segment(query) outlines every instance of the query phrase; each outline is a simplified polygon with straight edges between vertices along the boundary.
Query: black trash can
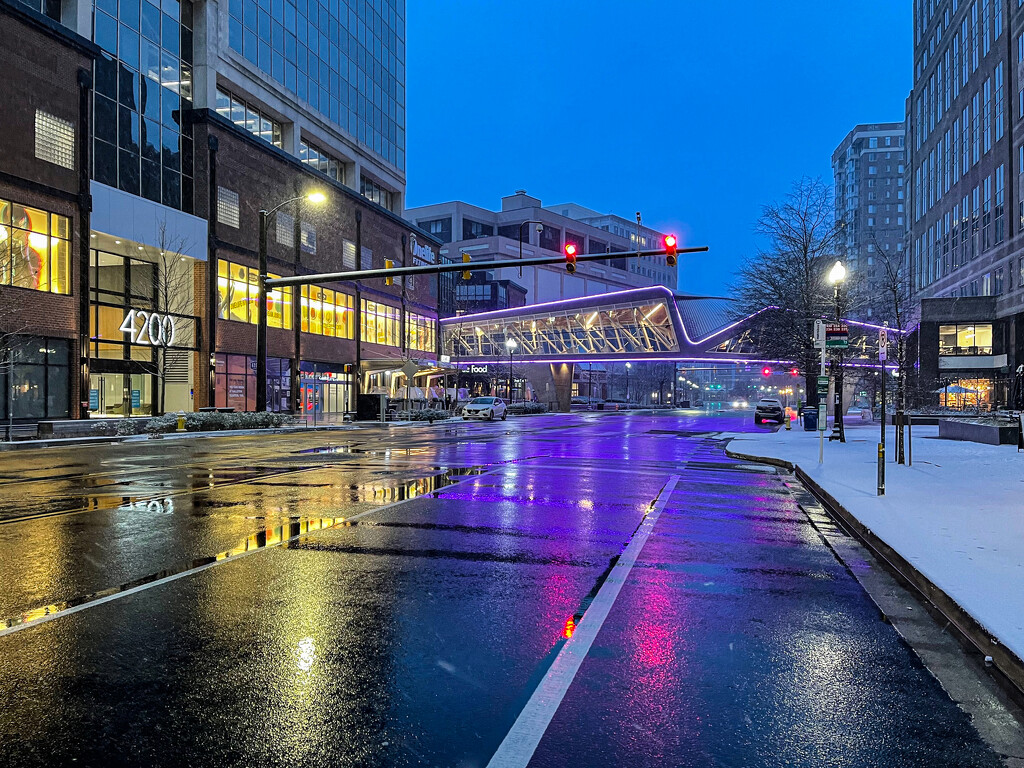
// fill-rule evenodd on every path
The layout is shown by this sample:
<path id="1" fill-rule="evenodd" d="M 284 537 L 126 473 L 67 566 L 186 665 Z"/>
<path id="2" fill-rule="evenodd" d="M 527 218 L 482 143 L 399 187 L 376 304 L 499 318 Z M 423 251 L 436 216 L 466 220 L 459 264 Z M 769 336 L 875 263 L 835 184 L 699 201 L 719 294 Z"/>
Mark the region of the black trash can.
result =
<path id="1" fill-rule="evenodd" d="M 804 430 L 807 431 L 816 431 L 818 426 L 818 409 L 815 407 L 808 406 L 804 408 L 803 416 Z"/>

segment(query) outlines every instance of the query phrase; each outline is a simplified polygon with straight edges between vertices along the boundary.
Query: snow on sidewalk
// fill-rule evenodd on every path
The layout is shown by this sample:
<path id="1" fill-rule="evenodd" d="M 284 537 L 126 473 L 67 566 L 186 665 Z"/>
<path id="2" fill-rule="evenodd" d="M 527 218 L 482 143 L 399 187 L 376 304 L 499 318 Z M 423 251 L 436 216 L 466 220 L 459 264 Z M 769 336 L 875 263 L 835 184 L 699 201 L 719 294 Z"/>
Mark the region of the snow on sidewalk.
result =
<path id="1" fill-rule="evenodd" d="M 728 450 L 753 456 L 778 458 L 794 463 L 831 494 L 844 507 L 958 603 L 1016 655 L 1024 660 L 1024 453 L 1018 454 L 1015 446 L 996 446 L 937 439 L 937 426 L 913 428 L 913 467 L 893 464 L 895 429 L 890 427 L 887 435 L 886 496 L 876 496 L 878 424 L 847 427 L 847 444 L 825 442 L 824 464 L 818 465 L 818 433 L 804 432 L 797 421 L 792 432 L 734 433 Z"/>

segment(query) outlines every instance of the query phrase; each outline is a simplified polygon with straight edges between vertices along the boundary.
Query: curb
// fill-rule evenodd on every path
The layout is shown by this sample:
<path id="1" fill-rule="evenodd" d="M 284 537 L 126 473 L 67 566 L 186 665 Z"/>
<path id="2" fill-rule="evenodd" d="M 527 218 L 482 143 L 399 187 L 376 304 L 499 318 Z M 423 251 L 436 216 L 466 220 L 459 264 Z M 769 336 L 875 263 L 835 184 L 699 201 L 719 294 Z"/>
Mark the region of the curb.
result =
<path id="1" fill-rule="evenodd" d="M 11 442 L 0 442 L 0 452 L 27 450 L 40 450 L 57 447 L 72 447 L 92 445 L 105 445 L 122 443 L 147 441 L 151 439 L 146 433 L 141 435 L 112 435 L 46 439 L 42 440 L 30 440 Z M 356 431 L 359 427 L 335 425 L 325 425 L 314 427 L 291 427 L 245 430 L 228 430 L 182 433 L 167 433 L 160 439 L 179 440 L 192 440 L 222 437 L 255 436 L 281 434 L 295 434 L 307 432 L 336 431 Z"/>
<path id="2" fill-rule="evenodd" d="M 860 542 L 903 587 L 913 592 L 932 615 L 944 623 L 943 628 L 951 631 L 966 652 L 978 654 L 997 679 L 1012 695 L 1018 703 L 1024 702 L 1024 662 L 1013 652 L 998 641 L 978 620 L 870 529 L 862 523 L 798 465 L 788 461 L 771 457 L 760 457 L 729 450 L 728 443 L 724 449 L 727 457 L 775 466 L 791 471 L 843 530 Z"/>

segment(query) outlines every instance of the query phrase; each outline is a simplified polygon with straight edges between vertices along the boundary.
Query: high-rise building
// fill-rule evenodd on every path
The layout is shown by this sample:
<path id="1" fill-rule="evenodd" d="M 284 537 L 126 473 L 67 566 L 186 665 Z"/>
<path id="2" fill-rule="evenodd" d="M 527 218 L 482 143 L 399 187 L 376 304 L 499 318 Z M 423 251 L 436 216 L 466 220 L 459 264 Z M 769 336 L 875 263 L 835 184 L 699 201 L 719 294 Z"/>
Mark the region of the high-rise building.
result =
<path id="1" fill-rule="evenodd" d="M 904 124 L 900 122 L 859 125 L 849 132 L 833 153 L 832 164 L 835 183 L 836 222 L 841 226 L 839 249 L 850 271 L 860 277 L 869 297 L 883 293 L 884 261 L 889 258 L 895 263 L 903 258 L 904 240 L 906 225 L 904 177 L 905 169 Z M 882 303 L 867 301 L 861 314 L 868 318 L 889 319 L 878 316 Z"/>
<path id="2" fill-rule="evenodd" d="M 952 381 L 971 392 L 971 399 L 981 405 L 1006 403 L 1019 388 L 1012 371 L 1022 359 L 1024 340 L 1014 319 L 1024 311 L 1024 264 L 1021 253 L 1021 233 L 1024 222 L 1024 125 L 1024 84 L 1019 71 L 1024 58 L 1024 8 L 1009 0 L 944 0 L 914 3 L 914 87 L 907 104 L 908 268 L 911 291 L 921 303 L 920 366 L 923 388 L 937 390 Z M 959 302 L 959 299 L 989 297 L 988 301 Z"/>
<path id="3" fill-rule="evenodd" d="M 266 243 L 270 274 L 281 276 L 435 261 L 440 241 L 401 218 L 405 185 L 404 0 L 298 0 L 0 0 L 3 36 L 0 64 L 13 84 L 0 169 L 0 354 L 15 359 L 0 372 L 0 417 L 22 421 L 100 416 L 140 416 L 212 405 L 251 411 L 255 398 L 255 331 L 260 210 L 270 211 Z M 273 409 L 339 414 L 353 410 L 361 388 L 398 387 L 403 359 L 436 359 L 437 282 L 410 278 L 387 287 L 382 281 L 348 282 L 273 291 L 268 295 L 268 405 Z M 310 191 L 326 193 L 319 207 L 305 201 Z"/>

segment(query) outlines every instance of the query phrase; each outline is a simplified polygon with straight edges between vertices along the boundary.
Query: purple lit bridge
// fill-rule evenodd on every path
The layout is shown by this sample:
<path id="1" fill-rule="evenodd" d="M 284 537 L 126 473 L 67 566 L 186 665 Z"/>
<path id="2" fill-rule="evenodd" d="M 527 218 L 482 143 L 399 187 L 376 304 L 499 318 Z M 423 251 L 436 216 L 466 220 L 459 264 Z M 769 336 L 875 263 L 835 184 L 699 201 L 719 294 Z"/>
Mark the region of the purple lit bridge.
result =
<path id="1" fill-rule="evenodd" d="M 655 361 L 718 364 L 743 364 L 764 363 L 788 365 L 791 361 L 768 359 L 757 349 L 755 315 L 736 320 L 734 301 L 724 298 L 679 295 L 661 285 L 450 318 L 441 319 L 442 351 L 454 365 L 485 365 L 509 361 L 508 339 L 514 340 L 514 356 L 517 364 L 550 364 L 557 390 L 567 375 L 570 380 L 573 363 L 617 363 Z M 849 366 L 870 366 L 868 355 L 853 350 Z M 880 327 L 849 321 L 873 329 Z M 779 309 L 771 306 L 760 312 Z"/>

